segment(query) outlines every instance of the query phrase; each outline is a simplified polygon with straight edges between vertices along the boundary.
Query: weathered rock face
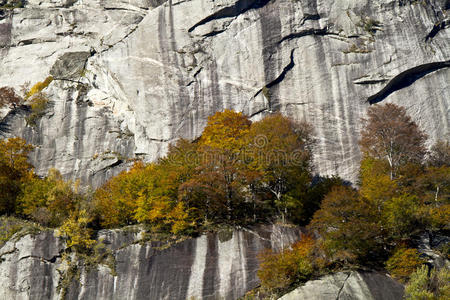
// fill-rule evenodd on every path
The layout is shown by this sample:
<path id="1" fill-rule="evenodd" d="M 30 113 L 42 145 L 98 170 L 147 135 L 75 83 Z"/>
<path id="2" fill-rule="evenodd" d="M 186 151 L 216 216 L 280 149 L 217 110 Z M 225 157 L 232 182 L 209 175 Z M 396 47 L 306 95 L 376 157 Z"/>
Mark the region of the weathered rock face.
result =
<path id="1" fill-rule="evenodd" d="M 231 232 L 224 234 L 210 234 L 178 243 L 162 251 L 160 242 L 139 243 L 140 234 L 121 230 L 107 230 L 99 232 L 99 236 L 112 251 L 115 258 L 117 276 L 111 275 L 111 271 L 108 267 L 101 265 L 95 270 L 87 273 L 83 271 L 79 282 L 73 282 L 67 292 L 66 299 L 229 299 L 236 299 L 257 286 L 259 282 L 256 273 L 258 266 L 257 253 L 266 248 L 280 249 L 289 245 L 300 238 L 300 229 L 275 226 L 263 226 L 258 228 Z M 33 235 L 28 235 L 19 239 L 13 239 L 0 248 L 0 299 L 59 299 L 60 295 L 57 289 L 63 267 L 61 263 L 61 255 L 65 244 L 50 231 Z"/>
<path id="2" fill-rule="evenodd" d="M 429 136 L 431 142 L 439 138 L 449 139 L 450 61 L 449 0 L 408 1 L 404 0 L 357 1 L 351 0 L 194 0 L 190 1 L 138 0 L 92 1 L 72 0 L 46 1 L 28 0 L 24 7 L 2 13 L 0 23 L 0 84 L 18 87 L 28 81 L 34 84 L 52 74 L 56 78 L 46 90 L 52 102 L 46 113 L 35 128 L 27 127 L 23 118 L 27 111 L 19 109 L 10 112 L 1 122 L 0 131 L 3 136 L 20 135 L 39 146 L 32 157 L 39 174 L 45 174 L 50 167 L 56 167 L 69 178 L 80 178 L 97 185 L 127 165 L 127 158 L 140 157 L 151 160 L 165 153 L 168 143 L 179 137 L 194 138 L 200 134 L 209 115 L 225 108 L 240 110 L 256 119 L 273 111 L 280 111 L 295 119 L 304 119 L 314 124 L 318 140 L 315 154 L 316 170 L 323 175 L 337 173 L 347 179 L 354 180 L 360 157 L 357 143 L 361 119 L 370 103 L 392 102 L 406 107 L 408 112 Z"/>
<path id="3" fill-rule="evenodd" d="M 304 285 L 289 293 L 280 298 L 280 300 L 293 300 L 304 299 L 327 300 L 395 300 L 402 299 L 404 291 L 404 287 L 389 277 L 385 275 L 373 272 L 355 272 L 340 272 L 332 275 L 326 276 L 320 279 L 308 282 Z"/>

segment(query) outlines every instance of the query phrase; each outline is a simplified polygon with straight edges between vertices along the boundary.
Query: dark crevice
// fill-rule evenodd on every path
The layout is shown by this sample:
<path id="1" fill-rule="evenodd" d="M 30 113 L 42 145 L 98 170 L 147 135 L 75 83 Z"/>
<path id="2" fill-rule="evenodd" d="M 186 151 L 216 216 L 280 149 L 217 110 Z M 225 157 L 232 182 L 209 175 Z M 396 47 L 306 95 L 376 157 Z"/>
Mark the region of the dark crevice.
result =
<path id="1" fill-rule="evenodd" d="M 269 88 L 270 88 L 278 84 L 282 81 L 283 81 L 286 75 L 295 65 L 294 60 L 294 56 L 295 48 L 291 50 L 290 59 L 290 61 L 288 65 L 284 67 L 284 68 L 280 75 L 275 79 L 269 83 L 264 87 Z"/>
<path id="2" fill-rule="evenodd" d="M 219 30 L 213 31 L 203 35 L 203 37 L 211 37 L 219 34 L 224 32 L 225 31 L 227 30 L 225 29 L 221 30 Z"/>
<path id="3" fill-rule="evenodd" d="M 148 138 L 149 141 L 159 142 L 164 143 L 169 142 L 173 140 L 172 138 L 168 139 L 164 139 L 152 138 Z"/>
<path id="4" fill-rule="evenodd" d="M 266 111 L 268 111 L 268 110 L 267 106 L 266 108 L 261 109 L 255 112 L 248 116 L 250 118 L 254 117 L 254 116 Z"/>
<path id="5" fill-rule="evenodd" d="M 279 76 L 272 81 L 267 84 L 262 88 L 257 91 L 253 97 L 254 98 L 258 96 L 265 89 L 269 89 L 283 81 L 289 71 L 295 66 L 294 59 L 294 53 L 296 49 L 297 48 L 295 48 L 291 50 L 290 60 L 289 64 L 285 66 Z M 269 104 L 269 106 L 267 109 L 271 111 L 273 110 L 272 104 L 270 99 L 266 97 Z M 251 115 L 252 116 L 260 112 L 256 113 Z"/>
<path id="6" fill-rule="evenodd" d="M 428 74 L 443 68 L 450 67 L 450 60 L 448 61 L 436 62 L 424 64 L 407 70 L 401 73 L 395 77 L 380 91 L 374 95 L 368 97 L 367 101 L 371 104 L 375 104 L 382 101 L 391 94 L 398 90 L 402 89 L 409 86 L 419 79 L 423 77 Z"/>
<path id="7" fill-rule="evenodd" d="M 432 29 L 425 38 L 425 40 L 426 42 L 434 38 L 440 31 L 445 29 L 448 26 L 446 25 L 450 25 L 450 21 L 446 20 L 444 20 L 434 25 Z"/>
<path id="8" fill-rule="evenodd" d="M 304 36 L 314 35 L 323 36 L 331 34 L 327 30 L 327 28 L 321 28 L 317 29 L 311 28 L 313 29 L 308 29 L 298 32 L 290 34 L 282 38 L 278 43 L 279 44 L 287 40 L 291 40 L 297 38 L 306 37 Z"/>
<path id="9" fill-rule="evenodd" d="M 118 160 L 110 165 L 107 166 L 97 171 L 92 174 L 93 176 L 97 174 L 98 173 L 105 171 L 109 169 L 111 169 L 120 165 L 124 162 L 122 159 L 118 159 Z"/>
<path id="10" fill-rule="evenodd" d="M 29 255 L 20 258 L 19 261 L 25 259 L 31 258 L 33 259 L 37 259 L 44 262 L 49 263 L 55 263 L 57 258 L 60 258 L 61 256 L 62 255 L 58 255 L 51 257 L 53 258 L 48 259 L 42 258 L 44 257 Z"/>
<path id="11" fill-rule="evenodd" d="M 301 21 L 300 25 L 304 25 L 305 22 L 309 20 L 318 20 L 320 19 L 320 15 L 318 14 L 304 14 L 304 16 Z"/>
<path id="12" fill-rule="evenodd" d="M 344 288 L 346 283 L 348 279 L 351 275 L 351 273 L 349 273 L 345 279 L 342 285 L 339 290 L 337 295 L 336 300 L 340 300 L 339 299 L 343 289 Z"/>
<path id="13" fill-rule="evenodd" d="M 209 16 L 203 19 L 188 29 L 188 32 L 191 32 L 197 28 L 197 27 L 218 19 L 229 18 L 236 17 L 252 9 L 256 9 L 264 7 L 271 0 L 238 0 L 234 5 L 223 8 Z"/>
<path id="14" fill-rule="evenodd" d="M 353 81 L 354 84 L 363 85 L 377 84 L 386 82 L 389 79 L 370 79 L 364 80 L 361 79 Z"/>
<path id="15" fill-rule="evenodd" d="M 142 21 L 144 18 L 143 16 L 142 19 L 137 23 L 135 27 L 134 27 L 124 36 L 118 41 L 113 44 L 106 46 L 108 47 L 100 52 L 101 53 L 103 53 L 109 50 L 115 46 L 116 45 L 122 42 L 126 39 L 138 29 L 139 25 Z"/>

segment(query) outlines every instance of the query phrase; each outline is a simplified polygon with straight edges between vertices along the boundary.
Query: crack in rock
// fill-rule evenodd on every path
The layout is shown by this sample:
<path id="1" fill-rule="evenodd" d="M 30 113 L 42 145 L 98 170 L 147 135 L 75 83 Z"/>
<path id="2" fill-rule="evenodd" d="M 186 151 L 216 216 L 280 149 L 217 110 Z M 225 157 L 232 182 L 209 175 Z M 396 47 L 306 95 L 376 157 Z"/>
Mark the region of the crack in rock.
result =
<path id="1" fill-rule="evenodd" d="M 433 26 L 432 30 L 429 32 L 425 38 L 425 42 L 426 42 L 432 39 L 442 30 L 446 29 L 450 24 L 450 20 L 442 20 Z"/>
<path id="2" fill-rule="evenodd" d="M 291 51 L 289 64 L 284 67 L 283 70 L 279 75 L 279 76 L 267 84 L 262 88 L 257 91 L 253 98 L 257 97 L 263 90 L 265 88 L 269 89 L 278 84 L 282 82 L 285 78 L 288 72 L 295 66 L 294 57 L 294 53 L 297 48 L 295 48 L 291 50 Z M 272 104 L 270 100 L 271 99 L 267 99 L 269 103 L 269 107 L 265 109 L 272 110 Z M 250 115 L 253 116 L 258 113 Z"/>
<path id="3" fill-rule="evenodd" d="M 450 67 L 450 60 L 446 61 L 436 62 L 420 65 L 415 67 L 407 70 L 394 77 L 384 88 L 377 93 L 367 98 L 367 102 L 371 104 L 375 104 L 382 101 L 390 95 L 396 91 L 412 85 L 414 82 L 428 74 L 436 71 L 440 69 Z"/>
<path id="4" fill-rule="evenodd" d="M 252 9 L 258 9 L 263 7 L 271 1 L 269 0 L 238 0 L 235 4 L 221 9 L 198 22 L 190 28 L 189 27 L 188 32 L 192 32 L 198 27 L 202 25 L 206 24 L 214 20 L 226 18 L 231 18 L 236 17 Z"/>
<path id="5" fill-rule="evenodd" d="M 344 288 L 347 281 L 351 275 L 352 273 L 350 272 L 347 276 L 343 283 L 342 284 L 341 288 L 340 288 L 336 297 L 336 300 L 339 300 L 341 293 L 343 289 Z"/>
<path id="6" fill-rule="evenodd" d="M 244 231 L 248 232 L 254 235 L 260 239 L 264 241 L 272 242 L 272 240 L 265 238 L 264 238 L 258 233 L 247 228 L 244 227 L 240 227 L 238 228 Z"/>
<path id="7" fill-rule="evenodd" d="M 279 44 L 287 40 L 291 40 L 297 38 L 299 38 L 311 35 L 322 36 L 333 34 L 327 31 L 327 27 L 323 27 L 325 28 L 314 29 L 316 28 L 307 29 L 299 32 L 293 33 L 290 34 L 282 38 L 278 43 Z"/>
<path id="8" fill-rule="evenodd" d="M 19 261 L 30 258 L 35 259 L 37 259 L 44 262 L 49 263 L 55 263 L 57 258 L 61 258 L 61 255 L 57 255 L 52 257 L 49 259 L 47 259 L 43 257 L 33 255 L 29 255 L 27 256 L 22 257 L 17 261 Z"/>

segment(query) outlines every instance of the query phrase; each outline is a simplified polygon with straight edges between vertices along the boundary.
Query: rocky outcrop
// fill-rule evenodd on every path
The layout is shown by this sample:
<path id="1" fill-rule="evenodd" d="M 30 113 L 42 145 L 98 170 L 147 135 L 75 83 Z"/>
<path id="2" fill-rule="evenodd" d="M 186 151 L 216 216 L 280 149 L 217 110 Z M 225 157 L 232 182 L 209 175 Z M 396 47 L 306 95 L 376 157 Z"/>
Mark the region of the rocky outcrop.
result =
<path id="1" fill-rule="evenodd" d="M 279 249 L 287 246 L 300 238 L 300 232 L 297 228 L 266 225 L 255 228 L 220 232 L 216 234 L 208 234 L 180 242 L 168 247 L 163 242 L 144 242 L 142 232 L 126 230 L 104 230 L 99 232 L 98 236 L 114 255 L 116 276 L 106 265 L 100 265 L 92 271 L 82 270 L 79 280 L 71 283 L 66 293 L 66 299 L 213 299 L 236 299 L 242 296 L 248 291 L 258 286 L 259 282 L 256 273 L 258 266 L 257 254 L 265 248 Z M 36 234 L 13 238 L 0 248 L 0 299 L 59 299 L 61 295 L 57 289 L 65 265 L 60 259 L 65 246 L 52 230 Z"/>
<path id="2" fill-rule="evenodd" d="M 383 274 L 372 272 L 363 272 L 354 271 L 350 272 L 341 272 L 331 275 L 326 276 L 317 280 L 309 281 L 302 286 L 280 298 L 280 300 L 296 300 L 300 299 L 329 300 L 397 300 L 402 299 L 404 291 L 404 287 L 388 276 Z"/>
<path id="3" fill-rule="evenodd" d="M 199 136 L 209 115 L 226 107 L 242 111 L 256 120 L 273 111 L 280 111 L 296 120 L 305 119 L 314 125 L 318 141 L 315 151 L 316 171 L 322 174 L 337 174 L 354 181 L 360 158 L 358 142 L 361 120 L 369 106 L 374 103 L 392 102 L 406 107 L 408 112 L 430 138 L 430 143 L 439 138 L 449 139 L 450 59 L 450 43 L 448 0 L 410 1 L 386 0 L 375 1 L 331 0 L 190 0 L 122 0 L 106 1 L 60 0 L 30 0 L 25 2 L 25 7 L 2 11 L 0 18 L 0 86 L 12 86 L 18 89 L 27 81 L 34 84 L 53 74 L 55 79 L 45 91 L 51 100 L 46 114 L 33 129 L 22 118 L 28 113 L 20 108 L 10 112 L 0 123 L 0 134 L 4 136 L 21 135 L 38 146 L 32 157 L 38 174 L 45 174 L 49 168 L 56 167 L 68 178 L 79 178 L 96 186 L 128 165 L 131 159 L 138 157 L 151 160 L 164 154 L 169 143 L 180 137 L 195 138 Z"/>

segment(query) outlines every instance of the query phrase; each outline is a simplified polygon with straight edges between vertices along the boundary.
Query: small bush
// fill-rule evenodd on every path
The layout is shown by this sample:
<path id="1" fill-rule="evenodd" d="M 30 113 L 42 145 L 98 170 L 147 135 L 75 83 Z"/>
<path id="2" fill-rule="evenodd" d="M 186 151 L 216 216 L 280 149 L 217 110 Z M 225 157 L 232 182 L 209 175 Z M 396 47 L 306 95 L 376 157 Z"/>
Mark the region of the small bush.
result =
<path id="1" fill-rule="evenodd" d="M 421 259 L 417 250 L 418 249 L 405 248 L 401 248 L 396 250 L 392 256 L 387 260 L 386 264 L 386 268 L 393 277 L 401 282 L 405 283 L 409 278 L 412 273 L 420 266 L 425 262 L 423 259 Z"/>
<path id="2" fill-rule="evenodd" d="M 48 76 L 43 82 L 39 82 L 34 85 L 26 94 L 25 99 L 27 100 L 31 97 L 42 92 L 44 89 L 48 87 L 53 80 L 53 78 L 52 76 Z"/>
<path id="3" fill-rule="evenodd" d="M 38 94 L 34 95 L 31 99 L 31 113 L 26 117 L 26 121 L 29 126 L 36 126 L 39 119 L 45 115 L 45 111 L 47 108 L 49 100 L 48 100 L 47 96 L 43 93 L 39 92 Z"/>
<path id="4" fill-rule="evenodd" d="M 91 239 L 92 232 L 87 226 L 91 219 L 87 214 L 86 210 L 81 210 L 81 211 L 73 213 L 63 224 L 60 228 L 60 233 L 58 234 L 65 239 L 67 243 L 67 248 L 72 250 L 77 253 L 87 253 L 91 251 L 96 242 L 95 240 Z"/>
<path id="5" fill-rule="evenodd" d="M 3 10 L 9 10 L 17 8 L 23 8 L 25 4 L 25 0 L 7 0 L 5 4 L 2 6 L 0 6 L 0 11 Z"/>
<path id="6" fill-rule="evenodd" d="M 438 271 L 439 270 L 434 269 L 430 272 L 426 265 L 422 265 L 412 274 L 409 282 L 405 289 L 405 294 L 404 298 L 408 300 L 445 300 L 450 298 L 450 270 L 446 267 L 445 267 Z"/>
<path id="7" fill-rule="evenodd" d="M 314 261 L 312 258 L 312 253 L 315 246 L 315 241 L 310 237 L 305 237 L 300 241 L 292 245 L 291 249 L 286 249 L 278 253 L 274 252 L 271 250 L 266 250 L 259 255 L 260 263 L 260 268 L 258 271 L 258 277 L 260 278 L 262 287 L 267 290 L 280 291 L 289 287 L 296 283 L 304 282 L 310 279 L 315 269 Z"/>
<path id="8" fill-rule="evenodd" d="M 23 99 L 16 94 L 13 88 L 9 87 L 1 87 L 0 90 L 0 107 L 4 107 L 3 106 L 12 104 L 13 106 L 19 105 L 22 103 Z"/>

